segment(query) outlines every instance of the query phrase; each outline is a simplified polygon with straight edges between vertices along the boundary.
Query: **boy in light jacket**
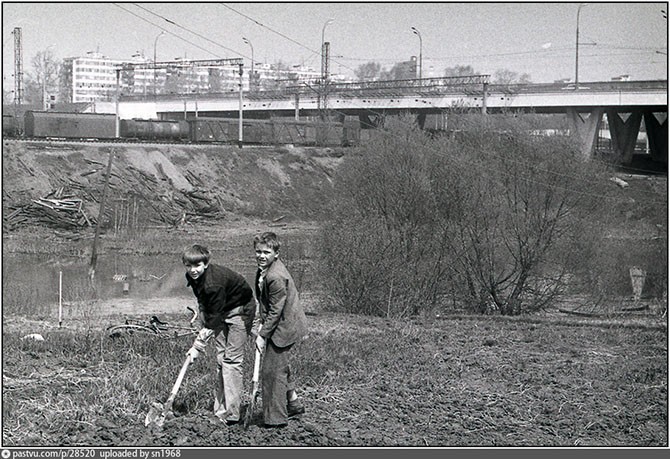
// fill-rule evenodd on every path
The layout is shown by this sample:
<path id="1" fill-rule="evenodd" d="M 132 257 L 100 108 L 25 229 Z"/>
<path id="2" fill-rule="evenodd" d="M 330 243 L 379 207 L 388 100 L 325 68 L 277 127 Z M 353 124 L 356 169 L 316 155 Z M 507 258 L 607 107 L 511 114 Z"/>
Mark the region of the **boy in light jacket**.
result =
<path id="1" fill-rule="evenodd" d="M 296 394 L 294 378 L 289 361 L 294 345 L 301 341 L 307 333 L 306 317 L 300 304 L 298 292 L 291 275 L 279 257 L 280 243 L 275 233 L 266 232 L 254 238 L 254 248 L 258 268 L 254 288 L 259 306 L 258 317 L 261 323 L 260 331 L 256 339 L 256 348 L 264 354 L 261 369 L 261 383 L 264 423 L 266 427 L 283 427 L 287 425 L 288 419 L 304 413 L 305 409 Z"/>

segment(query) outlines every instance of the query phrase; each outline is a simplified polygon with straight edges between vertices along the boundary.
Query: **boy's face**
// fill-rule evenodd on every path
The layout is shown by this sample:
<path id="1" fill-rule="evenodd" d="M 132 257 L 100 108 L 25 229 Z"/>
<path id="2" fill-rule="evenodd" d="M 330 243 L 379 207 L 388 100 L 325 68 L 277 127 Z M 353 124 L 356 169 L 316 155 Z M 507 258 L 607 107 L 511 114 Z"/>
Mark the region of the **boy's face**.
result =
<path id="1" fill-rule="evenodd" d="M 193 280 L 197 279 L 203 275 L 207 266 L 203 260 L 195 264 L 187 263 L 184 264 L 187 273 Z"/>
<path id="2" fill-rule="evenodd" d="M 273 249 L 265 243 L 260 243 L 255 245 L 255 254 L 258 267 L 262 269 L 266 269 L 278 258 L 279 254 Z"/>

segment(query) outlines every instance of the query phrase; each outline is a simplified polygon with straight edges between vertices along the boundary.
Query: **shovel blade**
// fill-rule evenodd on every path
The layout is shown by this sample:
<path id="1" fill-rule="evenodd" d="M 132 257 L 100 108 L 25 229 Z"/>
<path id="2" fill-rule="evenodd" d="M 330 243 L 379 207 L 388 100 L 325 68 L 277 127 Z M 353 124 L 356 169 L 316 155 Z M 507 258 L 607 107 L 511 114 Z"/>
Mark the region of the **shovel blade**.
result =
<path id="1" fill-rule="evenodd" d="M 250 403 L 245 414 L 244 424 L 244 429 L 246 430 L 251 422 L 252 419 L 256 410 L 257 404 L 257 393 L 253 393 Z"/>
<path id="2" fill-rule="evenodd" d="M 145 418 L 145 426 L 147 427 L 153 425 L 153 426 L 162 427 L 166 419 L 166 407 L 161 403 L 157 402 L 153 402 Z"/>

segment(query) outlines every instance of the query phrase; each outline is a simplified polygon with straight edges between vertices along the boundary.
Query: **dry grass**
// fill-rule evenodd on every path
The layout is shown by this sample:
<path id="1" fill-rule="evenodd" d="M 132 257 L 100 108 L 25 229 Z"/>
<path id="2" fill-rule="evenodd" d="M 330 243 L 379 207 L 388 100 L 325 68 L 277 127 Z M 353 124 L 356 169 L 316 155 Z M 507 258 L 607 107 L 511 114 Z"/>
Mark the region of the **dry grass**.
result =
<path id="1" fill-rule="evenodd" d="M 212 349 L 189 370 L 174 407 L 179 418 L 159 432 L 144 429 L 143 420 L 151 401 L 165 400 L 191 341 L 136 336 L 112 340 L 99 331 L 44 330 L 45 342 L 22 340 L 22 331 L 15 326 L 5 335 L 3 345 L 3 442 L 4 446 L 69 445 L 187 445 L 428 446 L 667 446 L 667 328 L 660 325 L 591 324 L 569 319 L 540 321 L 464 316 L 435 320 L 398 321 L 337 314 L 310 316 L 311 334 L 297 349 L 294 369 L 300 380 L 300 394 L 309 410 L 301 421 L 292 422 L 282 437 L 253 426 L 247 431 L 214 425 L 210 419 L 214 364 Z M 251 341 L 245 367 L 245 381 L 250 381 Z"/>

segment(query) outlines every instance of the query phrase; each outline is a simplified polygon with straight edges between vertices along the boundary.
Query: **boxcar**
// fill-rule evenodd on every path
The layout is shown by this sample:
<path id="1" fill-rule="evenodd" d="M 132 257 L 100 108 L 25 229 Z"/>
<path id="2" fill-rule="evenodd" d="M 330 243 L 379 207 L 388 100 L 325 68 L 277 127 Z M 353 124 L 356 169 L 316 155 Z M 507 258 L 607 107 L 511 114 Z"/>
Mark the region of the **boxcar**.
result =
<path id="1" fill-rule="evenodd" d="M 318 121 L 306 121 L 290 119 L 276 119 L 269 120 L 243 119 L 243 143 L 248 144 L 284 144 L 307 145 L 327 145 L 334 146 L 355 144 L 360 140 L 360 136 L 357 121 L 346 126 L 341 123 L 326 123 Z M 200 117 L 189 120 L 190 128 L 190 137 L 193 142 L 237 143 L 238 139 L 239 120 L 235 118 Z"/>
<path id="2" fill-rule="evenodd" d="M 197 117 L 189 120 L 190 128 L 190 137 L 193 142 L 237 143 L 239 139 L 239 120 L 234 118 Z M 265 143 L 268 136 L 269 127 L 267 122 L 258 120 L 243 120 L 243 143 Z"/>
<path id="3" fill-rule="evenodd" d="M 238 122 L 234 119 L 203 117 L 189 119 L 190 133 L 190 141 L 197 142 L 233 143 L 238 140 Z"/>
<path id="4" fill-rule="evenodd" d="M 293 120 L 289 119 L 284 120 L 278 119 L 273 119 L 270 123 L 272 130 L 272 137 L 268 141 L 272 143 L 285 144 L 309 145 L 316 143 L 316 129 L 313 122 Z"/>
<path id="5" fill-rule="evenodd" d="M 116 137 L 115 114 L 73 113 L 34 111 L 26 111 L 24 119 L 24 128 L 26 137 L 89 139 L 112 139 Z"/>
<path id="6" fill-rule="evenodd" d="M 21 126 L 19 122 L 19 118 L 12 115 L 7 114 L 3 114 L 2 119 L 2 133 L 3 137 L 18 137 L 21 131 Z"/>
<path id="7" fill-rule="evenodd" d="M 182 141 L 189 140 L 189 126 L 188 122 L 181 120 L 158 120 L 136 119 L 120 120 L 120 137 L 127 139 L 133 139 L 151 141 Z"/>

